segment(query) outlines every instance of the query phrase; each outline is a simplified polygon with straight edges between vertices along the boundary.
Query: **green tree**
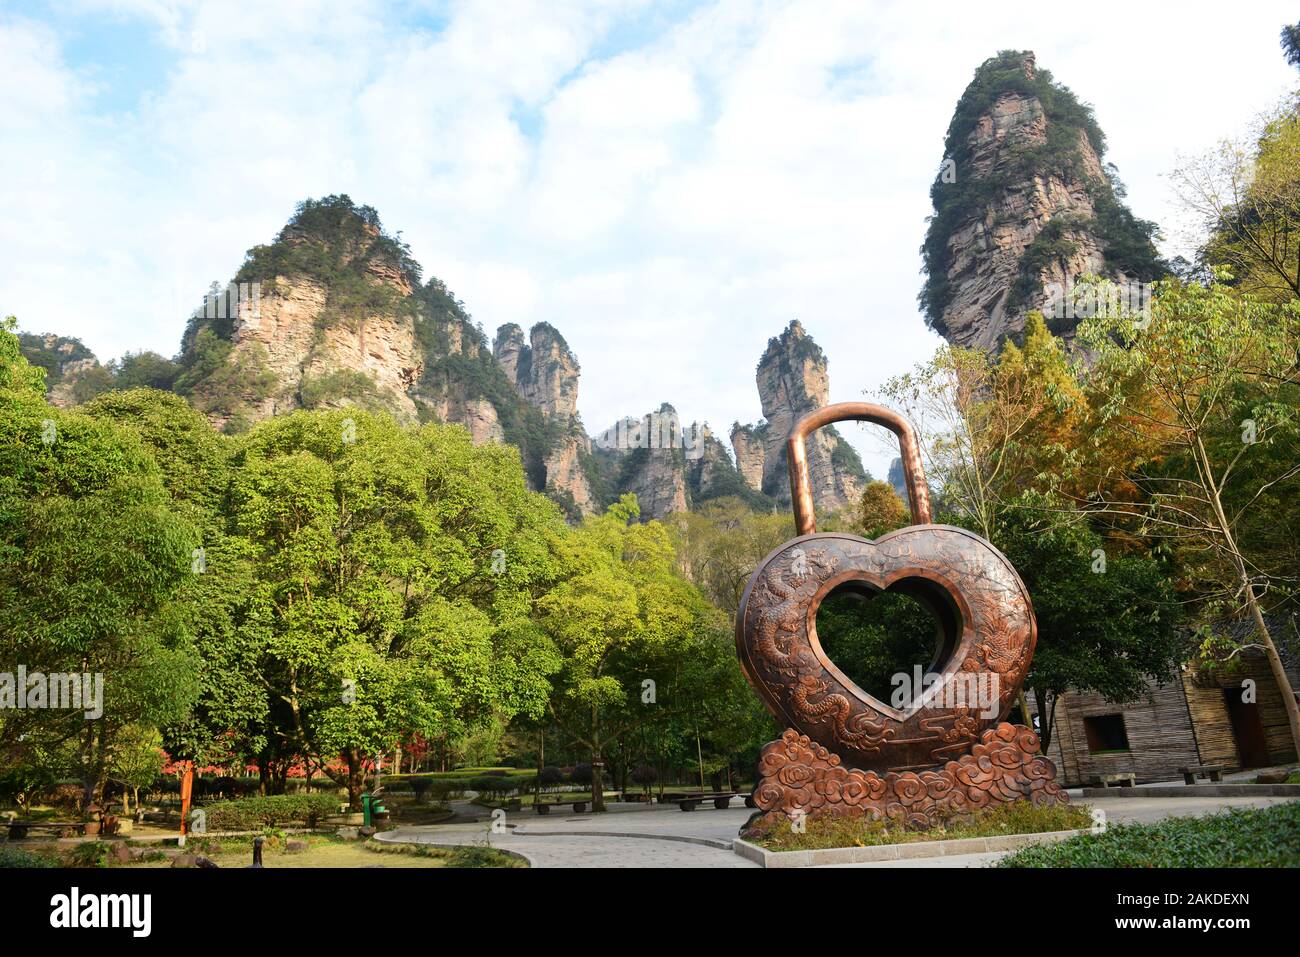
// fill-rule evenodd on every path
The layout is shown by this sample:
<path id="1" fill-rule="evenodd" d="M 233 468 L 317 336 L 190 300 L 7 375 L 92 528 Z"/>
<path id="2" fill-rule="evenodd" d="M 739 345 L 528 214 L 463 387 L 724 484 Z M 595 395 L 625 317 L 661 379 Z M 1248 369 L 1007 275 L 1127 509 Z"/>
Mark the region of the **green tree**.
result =
<path id="1" fill-rule="evenodd" d="M 1246 644 L 1263 652 L 1282 696 L 1296 750 L 1300 753 L 1300 710 L 1265 617 L 1269 603 L 1285 602 L 1298 583 L 1294 565 L 1278 567 L 1264 537 L 1250 536 L 1251 530 L 1296 520 L 1294 503 L 1300 490 L 1300 386 L 1300 301 L 1268 305 L 1219 283 L 1203 286 L 1172 281 L 1160 284 L 1150 317 L 1114 316 L 1095 319 L 1081 327 L 1080 337 L 1098 355 L 1092 385 L 1099 414 L 1109 427 L 1143 435 L 1147 454 L 1130 462 L 1115 462 L 1145 494 L 1131 502 L 1094 494 L 1090 508 L 1115 520 L 1136 525 L 1139 534 L 1162 537 L 1178 554 L 1203 604 L 1203 617 L 1209 621 L 1226 613 L 1240 615 L 1253 624 L 1254 640 Z"/>
<path id="2" fill-rule="evenodd" d="M 170 390 L 181 370 L 178 364 L 151 351 L 142 351 L 135 353 L 127 352 L 121 359 L 110 364 L 114 377 L 114 388 L 121 390 L 144 388 L 162 390 Z"/>
<path id="3" fill-rule="evenodd" d="M 5 713 L 0 738 L 8 748 L 75 745 L 89 800 L 101 798 L 112 747 L 129 726 L 137 723 L 162 724 L 182 718 L 195 699 L 197 663 L 179 600 L 197 538 L 196 529 L 175 511 L 152 455 L 134 431 L 75 412 L 51 408 L 42 401 L 40 374 L 22 359 L 10 323 L 0 333 L 0 541 L 0 660 L 26 664 L 30 671 L 102 676 L 102 716 L 87 718 L 85 711 L 42 709 Z"/>
<path id="4" fill-rule="evenodd" d="M 671 516 L 668 520 L 676 535 L 680 571 L 715 605 L 730 617 L 734 617 L 747 582 L 755 569 L 767 554 L 795 535 L 792 513 L 755 513 L 742 499 L 727 497 L 709 501 L 699 509 Z"/>
<path id="5" fill-rule="evenodd" d="M 565 529 L 553 505 L 526 489 L 517 457 L 501 446 L 475 447 L 460 427 L 429 425 L 419 430 L 404 430 L 389 416 L 358 412 L 300 413 L 263 422 L 243 440 L 233 462 L 231 532 L 249 546 L 253 581 L 242 614 L 259 640 L 255 671 L 269 698 L 271 737 L 323 766 L 341 754 L 346 770 L 330 774 L 347 787 L 354 807 L 359 806 L 367 757 L 390 749 L 414 732 L 429 740 L 459 736 L 499 715 L 542 711 L 549 689 L 546 676 L 559 666 L 554 648 L 529 617 L 534 601 L 558 571 L 555 551 Z"/>
<path id="6" fill-rule="evenodd" d="M 634 495 L 625 495 L 601 515 L 589 519 L 563 543 L 563 564 L 570 572 L 538 601 L 540 620 L 562 653 L 563 662 L 551 700 L 551 711 L 558 724 L 590 751 L 593 768 L 603 769 L 606 750 L 623 735 L 648 722 L 662 719 L 667 708 L 682 713 L 693 707 L 685 690 L 670 696 L 667 689 L 681 673 L 677 666 L 709 624 L 712 611 L 698 591 L 676 572 L 676 558 L 669 530 L 659 522 L 638 523 L 639 508 Z M 601 774 L 592 773 L 593 810 L 604 810 Z M 644 696 L 654 688 L 654 706 Z"/>
<path id="7" fill-rule="evenodd" d="M 1039 732 L 1044 751 L 1053 740 L 1056 704 L 1066 690 L 1100 693 L 1107 701 L 1130 701 L 1145 689 L 1147 680 L 1170 681 L 1191 652 L 1171 583 L 1159 561 L 1141 552 L 1125 553 L 1117 542 L 1108 542 L 1088 527 L 1085 515 L 1044 502 L 1032 502 L 1008 512 L 1001 524 L 998 546 L 1018 570 L 1031 595 L 1038 628 L 1038 643 L 1025 686 L 1033 691 L 1039 714 Z"/>
<path id="8" fill-rule="evenodd" d="M 132 801 L 139 808 L 139 788 L 150 786 L 162 771 L 165 755 L 162 749 L 162 737 L 156 729 L 142 725 L 132 725 L 123 729 L 110 752 L 108 773 L 109 779 L 121 785 L 130 792 L 124 794 L 124 813 L 130 816 Z"/>

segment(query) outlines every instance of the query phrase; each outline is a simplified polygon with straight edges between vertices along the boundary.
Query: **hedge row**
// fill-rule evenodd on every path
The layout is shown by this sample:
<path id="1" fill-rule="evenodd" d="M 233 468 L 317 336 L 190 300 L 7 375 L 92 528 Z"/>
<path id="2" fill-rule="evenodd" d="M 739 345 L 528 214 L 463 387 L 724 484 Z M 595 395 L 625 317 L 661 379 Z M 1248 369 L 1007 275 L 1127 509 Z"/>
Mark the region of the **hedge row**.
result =
<path id="1" fill-rule="evenodd" d="M 210 804 L 203 808 L 206 815 L 205 827 L 208 831 L 255 830 L 263 827 L 297 824 L 313 826 L 325 817 L 339 812 L 339 797 L 328 794 L 292 794 L 243 798 Z"/>

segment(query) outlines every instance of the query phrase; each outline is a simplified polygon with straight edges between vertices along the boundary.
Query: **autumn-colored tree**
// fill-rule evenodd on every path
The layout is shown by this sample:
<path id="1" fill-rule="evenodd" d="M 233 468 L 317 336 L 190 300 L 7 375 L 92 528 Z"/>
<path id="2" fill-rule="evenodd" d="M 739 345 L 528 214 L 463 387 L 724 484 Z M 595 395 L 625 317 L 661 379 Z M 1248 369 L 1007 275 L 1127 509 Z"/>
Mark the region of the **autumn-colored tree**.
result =
<path id="1" fill-rule="evenodd" d="M 910 518 L 908 507 L 899 497 L 892 486 L 885 482 L 876 480 L 867 484 L 860 499 L 857 515 L 858 527 L 861 534 L 868 538 L 875 539 L 888 532 L 909 524 Z"/>
<path id="2" fill-rule="evenodd" d="M 1038 312 L 1027 317 L 1022 344 L 1008 343 L 1000 356 L 954 347 L 943 347 L 931 360 L 887 382 L 880 392 L 884 402 L 906 414 L 920 434 L 928 480 L 943 506 L 988 539 L 995 540 L 999 518 L 1011 500 L 1027 487 L 1049 489 L 1076 484 L 1080 455 L 1079 433 L 1088 412 L 1073 364 Z"/>
<path id="3" fill-rule="evenodd" d="M 1080 336 L 1098 357 L 1089 387 L 1100 420 L 1116 429 L 1140 430 L 1150 445 L 1146 457 L 1116 464 L 1143 493 L 1129 501 L 1098 494 L 1088 504 L 1093 513 L 1134 525 L 1141 536 L 1166 541 L 1175 551 L 1202 605 L 1202 616 L 1208 623 L 1225 613 L 1242 615 L 1253 625 L 1253 639 L 1246 644 L 1263 652 L 1282 696 L 1296 749 L 1300 754 L 1300 710 L 1267 621 L 1269 606 L 1284 606 L 1300 581 L 1293 564 L 1279 564 L 1258 530 L 1265 525 L 1289 526 L 1294 537 L 1300 472 L 1300 302 L 1269 304 L 1217 282 L 1204 286 L 1170 281 L 1159 285 L 1150 317 L 1111 315 L 1091 319 L 1080 327 Z M 1203 650 L 1215 654 L 1237 654 L 1218 643 Z"/>
<path id="4" fill-rule="evenodd" d="M 1172 179 L 1184 207 L 1201 221 L 1208 237 L 1201 252 L 1207 266 L 1227 268 L 1232 284 L 1264 301 L 1283 302 L 1300 298 L 1300 114 L 1289 104 L 1266 123 L 1253 144 L 1223 140 L 1210 153 L 1189 160 L 1175 172 Z"/>

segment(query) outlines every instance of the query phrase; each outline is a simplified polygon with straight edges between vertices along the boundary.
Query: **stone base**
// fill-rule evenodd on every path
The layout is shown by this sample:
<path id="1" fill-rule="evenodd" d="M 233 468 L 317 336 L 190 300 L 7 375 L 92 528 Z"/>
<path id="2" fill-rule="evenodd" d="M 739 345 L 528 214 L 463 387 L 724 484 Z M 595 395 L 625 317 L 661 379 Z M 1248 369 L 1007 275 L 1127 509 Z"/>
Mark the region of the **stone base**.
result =
<path id="1" fill-rule="evenodd" d="M 927 770 L 883 773 L 842 767 L 840 757 L 790 728 L 779 739 L 763 747 L 753 799 L 759 811 L 747 826 L 745 833 L 760 832 L 801 813 L 809 816 L 864 816 L 875 820 L 888 819 L 919 829 L 970 816 L 981 810 L 1026 799 L 1039 806 L 1068 802 L 1068 797 L 1056 781 L 1056 769 L 1050 760 L 1041 755 L 1038 736 L 1028 727 L 1003 723 L 985 732 L 969 754 Z"/>

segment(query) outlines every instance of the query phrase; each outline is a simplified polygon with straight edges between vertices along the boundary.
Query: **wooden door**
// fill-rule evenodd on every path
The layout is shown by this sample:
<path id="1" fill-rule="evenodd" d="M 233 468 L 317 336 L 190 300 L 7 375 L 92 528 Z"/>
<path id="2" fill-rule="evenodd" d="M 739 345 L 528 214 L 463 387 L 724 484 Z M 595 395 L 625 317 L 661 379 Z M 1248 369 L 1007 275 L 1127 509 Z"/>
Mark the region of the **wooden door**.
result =
<path id="1" fill-rule="evenodd" d="M 1260 717 L 1257 703 L 1243 703 L 1241 688 L 1224 689 L 1225 700 L 1233 733 L 1243 768 L 1262 767 L 1270 764 L 1263 726 Z"/>

